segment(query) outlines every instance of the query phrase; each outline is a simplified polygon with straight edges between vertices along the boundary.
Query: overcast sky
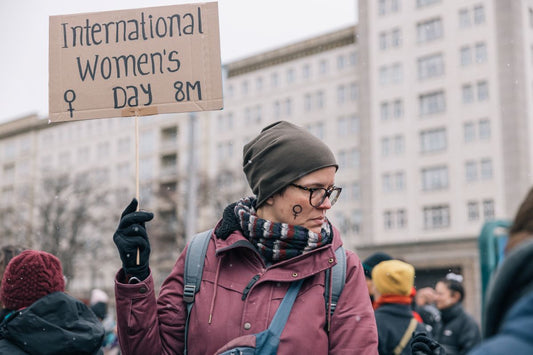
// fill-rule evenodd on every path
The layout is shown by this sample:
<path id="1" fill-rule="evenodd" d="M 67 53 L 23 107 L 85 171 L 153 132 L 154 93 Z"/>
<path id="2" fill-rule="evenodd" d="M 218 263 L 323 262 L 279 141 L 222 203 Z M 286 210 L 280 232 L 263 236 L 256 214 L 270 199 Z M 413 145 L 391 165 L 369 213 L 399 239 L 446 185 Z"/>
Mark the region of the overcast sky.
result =
<path id="1" fill-rule="evenodd" d="M 31 113 L 48 116 L 48 26 L 49 16 L 87 12 L 104 11 L 199 2 L 195 0 L 87 0 L 83 1 L 71 0 L 0 0 L 0 36 L 1 40 L 0 65 L 0 123 Z M 357 20 L 356 0 L 219 0 L 219 15 L 222 64 L 228 62 L 355 24 Z"/>

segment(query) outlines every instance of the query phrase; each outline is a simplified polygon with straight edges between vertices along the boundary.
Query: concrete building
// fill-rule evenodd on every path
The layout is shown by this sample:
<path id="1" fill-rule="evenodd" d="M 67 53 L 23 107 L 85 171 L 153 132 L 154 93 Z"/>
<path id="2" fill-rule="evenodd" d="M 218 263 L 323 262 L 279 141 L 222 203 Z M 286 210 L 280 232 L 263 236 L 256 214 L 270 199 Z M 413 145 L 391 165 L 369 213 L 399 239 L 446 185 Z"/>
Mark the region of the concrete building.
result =
<path id="1" fill-rule="evenodd" d="M 532 144 L 528 140 L 532 132 L 533 71 L 533 2 L 419 0 L 415 1 L 386 0 L 374 1 L 360 0 L 358 29 L 359 77 L 362 90 L 360 103 L 362 160 L 361 172 L 363 217 L 362 233 L 355 244 L 362 253 L 385 249 L 434 275 L 441 274 L 446 270 L 456 270 L 464 274 L 467 296 L 466 305 L 474 314 L 479 315 L 480 291 L 477 237 L 484 219 L 511 218 L 531 185 Z"/>

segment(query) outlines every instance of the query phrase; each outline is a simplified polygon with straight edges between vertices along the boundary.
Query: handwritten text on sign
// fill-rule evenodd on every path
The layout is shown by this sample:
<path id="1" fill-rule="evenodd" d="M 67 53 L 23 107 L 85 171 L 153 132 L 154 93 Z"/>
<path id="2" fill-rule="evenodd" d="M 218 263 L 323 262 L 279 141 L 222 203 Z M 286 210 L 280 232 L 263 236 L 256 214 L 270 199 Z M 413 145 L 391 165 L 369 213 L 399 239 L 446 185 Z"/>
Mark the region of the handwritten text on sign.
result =
<path id="1" fill-rule="evenodd" d="M 96 13 L 92 13 L 50 17 L 50 121 L 62 121 L 97 118 L 222 109 L 222 93 L 217 2 Z"/>

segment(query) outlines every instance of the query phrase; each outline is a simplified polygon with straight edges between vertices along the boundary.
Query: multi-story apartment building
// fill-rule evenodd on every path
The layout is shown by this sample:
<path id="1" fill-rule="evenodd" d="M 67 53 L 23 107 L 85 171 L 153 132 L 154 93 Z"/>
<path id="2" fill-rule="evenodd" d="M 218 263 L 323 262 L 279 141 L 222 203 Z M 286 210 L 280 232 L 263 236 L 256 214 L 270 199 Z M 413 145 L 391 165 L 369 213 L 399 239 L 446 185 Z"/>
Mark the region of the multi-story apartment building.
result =
<path id="1" fill-rule="evenodd" d="M 361 250 L 384 249 L 415 264 L 418 268 L 458 270 L 465 275 L 468 306 L 478 314 L 479 278 L 477 239 L 482 221 L 497 218 L 511 218 L 531 185 L 532 147 L 529 138 L 533 128 L 533 1 L 503 1 L 385 0 L 375 1 L 359 0 L 358 51 L 361 63 L 359 75 L 362 92 L 359 108 L 362 130 L 361 147 L 370 154 L 362 154 L 361 187 L 367 194 L 362 195 L 363 227 L 358 243 Z"/>

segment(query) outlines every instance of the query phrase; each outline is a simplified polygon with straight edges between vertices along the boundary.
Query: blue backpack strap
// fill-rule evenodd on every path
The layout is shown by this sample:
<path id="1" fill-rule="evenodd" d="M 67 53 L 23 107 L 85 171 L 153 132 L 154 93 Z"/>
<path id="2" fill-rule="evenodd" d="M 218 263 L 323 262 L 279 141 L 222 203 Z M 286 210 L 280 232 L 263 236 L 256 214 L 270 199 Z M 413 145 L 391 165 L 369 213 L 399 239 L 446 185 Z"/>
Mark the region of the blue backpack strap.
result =
<path id="1" fill-rule="evenodd" d="M 335 255 L 337 262 L 332 268 L 326 270 L 325 291 L 326 315 L 329 310 L 330 312 L 329 316 L 332 316 L 335 309 L 337 305 L 338 300 L 341 294 L 345 284 L 346 274 L 346 256 L 345 249 L 341 246 L 335 250 Z M 331 304 L 329 304 L 330 275 L 330 274 L 331 271 L 331 283 L 332 281 L 331 290 Z M 329 323 L 326 328 L 329 329 Z"/>
<path id="2" fill-rule="evenodd" d="M 205 258 L 210 238 L 213 230 L 212 229 L 196 234 L 189 243 L 187 250 L 184 271 L 184 280 L 183 299 L 187 306 L 187 314 L 184 335 L 184 354 L 187 354 L 187 343 L 189 319 L 192 307 L 194 303 L 195 295 L 199 291 L 201 283 Z"/>

